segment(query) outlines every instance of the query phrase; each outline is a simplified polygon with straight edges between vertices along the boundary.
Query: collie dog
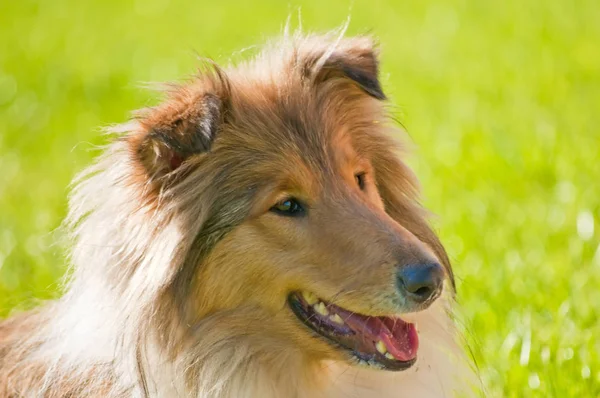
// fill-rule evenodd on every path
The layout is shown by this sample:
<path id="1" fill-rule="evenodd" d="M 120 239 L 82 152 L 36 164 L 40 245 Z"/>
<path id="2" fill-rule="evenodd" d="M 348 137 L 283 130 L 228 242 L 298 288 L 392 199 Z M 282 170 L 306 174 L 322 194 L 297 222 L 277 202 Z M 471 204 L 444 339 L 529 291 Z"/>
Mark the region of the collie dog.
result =
<path id="1" fill-rule="evenodd" d="M 72 267 L 63 297 L 38 309 L 13 316 L 0 324 L 0 397 L 162 397 L 243 398 L 442 397 L 464 392 L 470 370 L 451 311 L 454 303 L 454 279 L 449 259 L 418 201 L 416 178 L 402 160 L 402 152 L 392 138 L 401 132 L 392 121 L 378 74 L 378 51 L 371 38 L 291 34 L 269 44 L 253 60 L 223 69 L 208 60 L 197 76 L 184 84 L 168 85 L 161 105 L 140 111 L 127 124 L 111 129 L 116 136 L 95 163 L 75 179 L 66 222 L 73 245 L 70 260 Z"/>

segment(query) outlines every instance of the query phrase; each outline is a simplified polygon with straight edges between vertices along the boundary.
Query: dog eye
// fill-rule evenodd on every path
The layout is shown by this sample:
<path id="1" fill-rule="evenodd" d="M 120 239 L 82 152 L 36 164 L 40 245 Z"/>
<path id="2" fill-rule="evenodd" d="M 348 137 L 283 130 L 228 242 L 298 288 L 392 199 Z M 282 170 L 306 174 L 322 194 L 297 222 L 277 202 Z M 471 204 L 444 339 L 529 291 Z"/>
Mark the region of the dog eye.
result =
<path id="1" fill-rule="evenodd" d="M 271 208 L 271 212 L 272 211 L 281 215 L 288 216 L 299 216 L 304 214 L 305 210 L 303 206 L 295 199 L 291 198 L 288 198 L 281 201 Z"/>
<path id="2" fill-rule="evenodd" d="M 366 173 L 363 172 L 355 174 L 355 179 L 359 189 L 364 190 L 365 186 L 365 174 Z"/>

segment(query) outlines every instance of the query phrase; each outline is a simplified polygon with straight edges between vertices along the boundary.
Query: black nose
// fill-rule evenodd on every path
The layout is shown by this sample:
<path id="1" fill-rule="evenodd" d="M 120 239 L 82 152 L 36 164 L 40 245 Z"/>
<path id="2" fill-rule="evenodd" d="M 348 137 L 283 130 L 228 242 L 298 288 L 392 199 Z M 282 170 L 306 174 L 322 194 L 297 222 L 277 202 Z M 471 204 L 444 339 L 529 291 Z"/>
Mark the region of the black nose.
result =
<path id="1" fill-rule="evenodd" d="M 423 303 L 441 292 L 444 276 L 444 271 L 441 265 L 437 263 L 428 263 L 426 264 L 420 264 L 403 266 L 398 270 L 397 277 L 397 284 L 400 291 L 404 296 L 417 303 Z"/>

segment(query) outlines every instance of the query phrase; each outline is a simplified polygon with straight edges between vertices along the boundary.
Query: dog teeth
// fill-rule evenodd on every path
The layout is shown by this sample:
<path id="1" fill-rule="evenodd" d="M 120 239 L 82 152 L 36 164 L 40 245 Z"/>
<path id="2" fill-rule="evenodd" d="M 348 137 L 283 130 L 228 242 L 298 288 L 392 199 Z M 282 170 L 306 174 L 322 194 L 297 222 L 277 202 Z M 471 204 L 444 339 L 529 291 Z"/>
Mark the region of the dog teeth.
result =
<path id="1" fill-rule="evenodd" d="M 319 314 L 323 316 L 327 316 L 329 315 L 329 311 L 328 310 L 323 302 L 319 302 L 313 306 L 314 310 Z"/>
<path id="2" fill-rule="evenodd" d="M 396 359 L 393 355 L 388 352 L 387 353 L 387 348 L 383 342 L 384 341 L 379 340 L 375 345 L 378 352 L 382 354 L 388 359 L 392 360 L 396 360 Z"/>
<path id="3" fill-rule="evenodd" d="M 338 314 L 333 314 L 335 315 L 330 316 L 330 320 L 335 323 L 342 325 L 344 325 L 344 321 L 343 320 Z"/>
<path id="4" fill-rule="evenodd" d="M 376 344 L 376 346 L 375 346 L 378 352 L 385 355 L 386 353 L 387 355 L 387 349 L 383 341 L 379 340 Z"/>
<path id="5" fill-rule="evenodd" d="M 318 299 L 313 293 L 309 292 L 302 292 L 302 296 L 309 306 L 317 303 L 318 301 Z"/>

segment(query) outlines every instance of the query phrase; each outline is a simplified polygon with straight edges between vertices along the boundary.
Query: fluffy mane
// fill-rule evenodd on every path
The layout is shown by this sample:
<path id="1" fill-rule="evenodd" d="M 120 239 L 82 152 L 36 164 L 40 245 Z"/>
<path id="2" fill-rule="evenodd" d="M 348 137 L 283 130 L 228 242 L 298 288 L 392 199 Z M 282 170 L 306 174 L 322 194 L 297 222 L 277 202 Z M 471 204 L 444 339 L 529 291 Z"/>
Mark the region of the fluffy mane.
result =
<path id="1" fill-rule="evenodd" d="M 334 361 L 317 363 L 307 360 L 299 348 L 290 349 L 277 334 L 265 340 L 259 330 L 272 321 L 257 311 L 254 322 L 237 324 L 227 318 L 227 311 L 206 312 L 198 300 L 194 282 L 199 266 L 216 243 L 244 218 L 252 204 L 247 193 L 237 194 L 236 188 L 245 176 L 228 171 L 227 161 L 200 157 L 188 162 L 172 155 L 165 164 L 166 152 L 180 145 L 199 147 L 214 145 L 209 141 L 186 142 L 184 136 L 162 137 L 162 126 L 177 125 L 183 133 L 189 124 L 202 124 L 195 115 L 211 113 L 214 106 L 224 110 L 205 126 L 205 131 L 212 131 L 210 124 L 237 113 L 240 104 L 251 100 L 259 108 L 287 90 L 304 95 L 308 82 L 322 80 L 328 91 L 343 90 L 345 101 L 364 101 L 381 123 L 385 135 L 394 129 L 378 102 L 381 88 L 368 80 L 367 71 L 378 66 L 362 56 L 364 50 L 372 51 L 373 42 L 365 36 L 346 41 L 334 36 L 293 36 L 274 43 L 253 60 L 234 69 L 210 66 L 191 82 L 169 87 L 165 103 L 138 113 L 133 121 L 109 130 L 116 137 L 97 160 L 74 180 L 66 224 L 73 247 L 70 256 L 71 270 L 63 297 L 35 311 L 22 314 L 0 324 L 0 396 L 89 397 L 200 397 L 205 398 L 274 397 L 390 397 L 394 396 L 437 397 L 461 388 L 472 375 L 450 312 L 453 304 L 452 289 L 425 313 L 415 315 L 421 329 L 422 353 L 417 366 L 402 373 L 375 372 Z M 380 153 L 381 176 L 396 180 L 399 187 L 380 185 L 391 198 L 385 203 L 391 215 L 402 220 L 421 239 L 428 242 L 450 271 L 449 262 L 436 236 L 422 220 L 425 213 L 418 204 L 416 181 L 409 169 L 397 161 L 390 139 L 367 144 Z M 336 73 L 337 54 L 347 54 L 358 62 L 346 73 L 354 73 L 354 82 L 328 81 Z M 252 91 L 252 85 L 259 82 L 273 86 L 263 94 Z M 357 94 L 356 81 L 373 97 L 366 102 Z M 239 136 L 241 150 L 251 150 L 251 138 Z M 220 99 L 195 107 L 209 93 Z M 245 162 L 241 152 L 231 156 L 239 162 Z M 145 140 L 149 137 L 162 139 L 161 144 Z M 253 125 L 268 123 L 256 116 Z M 246 310 L 250 318 L 255 309 L 248 304 Z M 329 107 L 336 107 L 335 99 L 327 99 Z M 201 312 L 198 322 L 188 323 Z M 236 131 L 244 128 L 240 121 Z"/>

